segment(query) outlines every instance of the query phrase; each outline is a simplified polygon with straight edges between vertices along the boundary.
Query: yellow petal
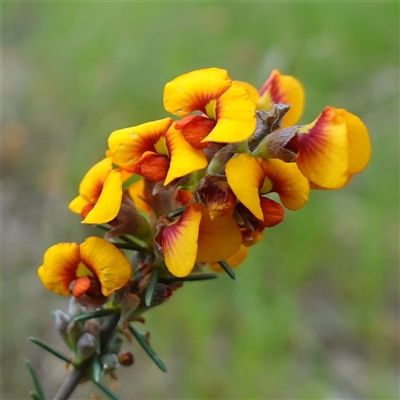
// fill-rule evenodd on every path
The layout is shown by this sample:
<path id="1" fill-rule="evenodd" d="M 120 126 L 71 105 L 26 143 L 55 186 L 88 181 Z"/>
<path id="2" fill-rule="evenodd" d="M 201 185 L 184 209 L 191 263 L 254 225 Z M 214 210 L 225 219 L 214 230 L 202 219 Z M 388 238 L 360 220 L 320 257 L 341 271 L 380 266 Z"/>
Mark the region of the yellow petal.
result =
<path id="1" fill-rule="evenodd" d="M 86 224 L 100 224 L 108 222 L 115 218 L 120 210 L 122 198 L 122 181 L 120 172 L 113 170 L 108 175 L 105 181 L 100 195 L 93 209 L 90 211 L 82 222 Z"/>
<path id="2" fill-rule="evenodd" d="M 197 210 L 193 206 L 189 205 L 182 216 L 175 222 L 164 228 L 162 239 L 162 247 L 167 268 L 172 274 L 178 277 L 183 277 L 189 275 L 195 264 L 198 247 L 198 238 L 200 221 L 202 217 L 202 213 Z"/>
<path id="3" fill-rule="evenodd" d="M 349 147 L 349 163 L 348 170 L 349 174 L 355 174 L 360 172 L 368 165 L 371 155 L 371 145 L 368 130 L 360 118 L 350 113 L 343 109 L 335 109 L 345 120 L 347 128 L 347 135 Z"/>
<path id="4" fill-rule="evenodd" d="M 221 143 L 240 142 L 251 136 L 254 132 L 256 126 L 255 109 L 255 105 L 250 96 L 246 88 L 240 85 L 236 84 L 231 86 L 228 90 L 219 97 L 216 103 L 216 125 L 212 131 L 201 142 L 217 142 Z"/>
<path id="5" fill-rule="evenodd" d="M 259 191 L 262 186 L 264 179 L 264 174 L 260 163 L 252 157 L 244 153 L 230 159 L 226 165 L 226 169 L 225 170 L 228 183 L 232 190 L 238 198 L 241 203 L 252 212 L 254 216 L 261 220 L 263 219 L 263 215 L 260 204 Z"/>
<path id="6" fill-rule="evenodd" d="M 39 267 L 38 272 L 39 277 L 46 288 L 47 289 L 61 295 L 68 296 L 70 283 L 76 279 L 76 274 L 80 261 L 79 245 L 76 243 L 60 243 L 51 247 L 45 252 L 44 257 L 43 265 Z"/>
<path id="7" fill-rule="evenodd" d="M 130 264 L 124 253 L 117 248 L 112 244 L 106 240 L 98 237 L 89 237 L 80 246 L 80 252 L 82 261 L 98 278 L 102 287 L 101 291 L 104 296 L 108 296 L 114 291 L 119 289 L 125 285 L 131 277 L 132 273 L 132 269 Z"/>
<path id="8" fill-rule="evenodd" d="M 201 262 L 215 262 L 223 260 L 233 255 L 239 248 L 242 242 L 242 237 L 240 230 L 233 217 L 223 216 L 212 220 L 209 215 L 208 208 L 199 204 L 193 204 L 192 207 L 201 212 L 202 217 L 199 228 L 198 245 L 198 249 L 196 261 Z"/>
<path id="9" fill-rule="evenodd" d="M 72 211 L 76 213 L 80 214 L 84 206 L 85 206 L 90 203 L 85 199 L 85 198 L 80 195 L 79 195 L 69 203 L 68 208 Z"/>
<path id="10" fill-rule="evenodd" d="M 104 182 L 112 168 L 112 161 L 110 157 L 107 157 L 102 160 L 94 165 L 86 174 L 80 184 L 79 188 L 79 192 L 82 197 L 87 200 L 88 203 L 95 203 L 100 195 Z"/>
<path id="11" fill-rule="evenodd" d="M 325 188 L 332 189 L 342 187 L 348 179 L 349 155 L 349 146 L 347 138 L 347 129 L 345 120 L 333 107 L 326 107 L 319 117 L 312 123 L 297 130 L 299 142 L 299 151 L 296 162 L 301 172 L 306 178 L 320 186 Z"/>
<path id="12" fill-rule="evenodd" d="M 140 179 L 129 186 L 127 190 L 133 201 L 137 209 L 146 213 L 150 212 L 151 208 L 145 200 L 145 186 L 144 179 Z"/>
<path id="13" fill-rule="evenodd" d="M 232 269 L 236 268 L 238 266 L 244 261 L 247 256 L 248 252 L 248 247 L 241 245 L 238 251 L 233 255 L 225 260 Z M 218 263 L 210 263 L 210 268 L 215 271 L 221 272 L 224 271 L 220 266 Z"/>
<path id="14" fill-rule="evenodd" d="M 257 102 L 257 108 L 269 111 L 274 103 L 284 103 L 292 106 L 282 120 L 282 127 L 286 127 L 295 125 L 302 115 L 304 106 L 305 99 L 304 90 L 300 82 L 294 77 L 287 75 L 281 75 L 278 70 L 273 70 L 270 76 L 263 86 L 260 91 L 260 98 Z"/>
<path id="15" fill-rule="evenodd" d="M 278 193 L 283 205 L 290 210 L 299 210 L 308 201 L 309 191 L 309 182 L 299 170 L 295 163 L 286 163 L 278 159 L 258 159 L 259 162 L 263 170 L 265 176 L 269 179 L 272 184 L 272 188 L 267 191 L 260 190 L 260 194 L 265 194 L 269 192 L 274 192 Z"/>
<path id="16" fill-rule="evenodd" d="M 117 130 L 112 132 L 108 140 L 108 145 L 112 155 L 113 161 L 120 166 L 132 166 L 142 155 L 145 151 L 157 152 L 155 147 L 160 138 L 165 135 L 165 134 L 172 122 L 172 118 L 163 119 L 146 123 L 133 127 Z"/>
<path id="17" fill-rule="evenodd" d="M 182 177 L 193 172 L 207 167 L 207 160 L 203 151 L 194 149 L 184 138 L 181 131 L 175 129 L 174 125 L 172 125 L 166 135 L 166 142 L 170 157 L 170 166 L 164 184 L 166 185 L 175 179 Z"/>
<path id="18" fill-rule="evenodd" d="M 232 83 L 232 85 L 237 85 L 242 86 L 247 89 L 252 101 L 255 103 L 259 100 L 260 96 L 258 90 L 252 85 L 248 83 L 247 82 L 234 80 Z"/>
<path id="19" fill-rule="evenodd" d="M 184 74 L 167 83 L 164 90 L 164 106 L 167 111 L 178 116 L 183 116 L 187 115 L 193 111 L 198 110 L 206 113 L 205 107 L 210 101 L 219 97 L 231 86 L 231 81 L 226 70 L 215 68 L 209 68 L 194 71 Z"/>

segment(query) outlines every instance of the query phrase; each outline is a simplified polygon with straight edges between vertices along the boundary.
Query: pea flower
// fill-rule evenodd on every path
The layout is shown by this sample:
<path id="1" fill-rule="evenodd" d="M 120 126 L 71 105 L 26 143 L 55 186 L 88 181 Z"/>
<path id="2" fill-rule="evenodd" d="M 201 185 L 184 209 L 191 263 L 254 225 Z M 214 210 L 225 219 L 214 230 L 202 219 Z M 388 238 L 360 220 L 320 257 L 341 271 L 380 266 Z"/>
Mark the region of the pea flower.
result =
<path id="1" fill-rule="evenodd" d="M 186 117 L 176 123 L 176 129 L 181 130 L 184 137 L 195 149 L 201 149 L 205 147 L 211 142 L 223 143 L 240 142 L 251 136 L 256 125 L 255 112 L 255 106 L 246 88 L 231 80 L 226 70 L 215 68 L 208 68 L 194 71 L 184 74 L 167 83 L 164 90 L 164 106 L 167 111 L 180 117 Z M 187 116 L 194 111 L 200 111 L 200 115 Z"/>
<path id="2" fill-rule="evenodd" d="M 125 285 L 131 277 L 132 271 L 129 261 L 121 251 L 112 244 L 106 240 L 98 237 L 88 237 L 83 244 L 71 243 L 60 243 L 52 246 L 45 252 L 43 264 L 39 267 L 38 272 L 39 277 L 46 288 L 51 291 L 64 296 L 69 296 L 69 288 L 71 283 L 74 282 L 72 290 L 74 297 L 79 298 L 85 294 L 96 297 L 103 296 L 108 296 Z"/>
<path id="3" fill-rule="evenodd" d="M 277 192 L 283 205 L 290 210 L 298 210 L 307 202 L 309 193 L 309 184 L 307 180 L 300 172 L 295 164 L 284 163 L 283 161 L 274 159 L 256 159 L 247 154 L 243 153 L 231 158 L 226 165 L 226 175 L 228 183 L 240 202 L 258 219 L 263 222 L 266 227 L 273 226 L 282 221 L 283 217 L 283 209 L 279 204 L 263 196 L 269 193 Z"/>
<path id="4" fill-rule="evenodd" d="M 305 96 L 303 87 L 297 79 L 289 75 L 284 75 L 279 72 L 280 71 L 276 69 L 271 72 L 269 77 L 259 91 L 247 82 L 238 82 L 247 89 L 256 105 L 257 110 L 263 110 L 270 111 L 274 104 L 283 103 L 291 106 L 288 112 L 283 117 L 281 123 L 282 128 L 294 125 L 298 122 L 303 112 L 305 100 Z"/>
<path id="5" fill-rule="evenodd" d="M 317 119 L 313 122 L 297 129 L 296 135 L 298 148 L 296 162 L 301 172 L 317 187 L 332 189 L 337 189 L 346 185 L 353 175 L 362 171 L 368 164 L 371 154 L 371 145 L 368 130 L 360 118 L 343 109 L 339 109 L 332 107 L 326 107 Z"/>
<path id="6" fill-rule="evenodd" d="M 108 143 L 112 158 L 115 163 L 130 172 L 136 173 L 153 182 L 158 182 L 164 180 L 164 185 L 168 184 L 175 179 L 182 177 L 195 171 L 207 167 L 207 160 L 203 152 L 195 149 L 184 139 L 180 131 L 176 129 L 171 118 L 164 119 L 150 122 L 136 126 L 122 129 L 112 132 L 108 140 Z"/>
<path id="7" fill-rule="evenodd" d="M 114 219 L 120 210 L 122 198 L 122 182 L 121 173 L 117 170 L 113 170 L 112 161 L 111 157 L 107 157 L 94 165 L 86 174 L 80 184 L 79 189 L 79 195 L 69 203 L 69 209 L 74 212 L 82 215 L 84 219 L 81 223 L 92 224 L 100 224 L 108 222 Z"/>
<path id="8" fill-rule="evenodd" d="M 368 164 L 371 154 L 371 145 L 368 130 L 360 118 L 343 109 L 339 109 L 332 107 L 326 107 L 316 120 L 307 125 L 291 127 L 278 130 L 267 136 L 253 153 L 255 157 L 272 158 L 278 158 L 288 161 L 295 161 L 300 171 L 310 182 L 312 188 L 327 189 L 337 189 L 346 185 L 354 174 L 361 172 Z"/>
<path id="9" fill-rule="evenodd" d="M 225 259 L 236 253 L 240 248 L 242 241 L 242 236 L 234 218 L 229 216 L 223 216 L 212 220 L 209 215 L 208 208 L 196 203 L 190 203 L 181 217 L 175 221 L 162 223 L 159 228 L 159 237 L 161 233 L 161 240 L 159 240 L 159 245 L 163 253 L 166 266 L 171 273 L 178 277 L 183 277 L 188 275 L 192 270 L 196 262 L 204 263 L 209 262 L 217 262 Z"/>

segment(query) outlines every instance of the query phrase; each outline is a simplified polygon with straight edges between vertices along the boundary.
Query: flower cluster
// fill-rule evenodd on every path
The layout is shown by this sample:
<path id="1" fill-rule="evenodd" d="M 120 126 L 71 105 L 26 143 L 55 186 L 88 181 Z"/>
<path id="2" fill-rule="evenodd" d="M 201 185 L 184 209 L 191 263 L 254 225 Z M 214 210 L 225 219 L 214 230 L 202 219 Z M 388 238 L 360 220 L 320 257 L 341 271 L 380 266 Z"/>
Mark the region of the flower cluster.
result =
<path id="1" fill-rule="evenodd" d="M 204 269 L 225 270 L 232 276 L 232 269 L 245 259 L 249 247 L 261 241 L 264 230 L 282 222 L 285 210 L 300 210 L 308 201 L 310 189 L 339 189 L 346 185 L 354 175 L 362 171 L 368 163 L 371 150 L 367 128 L 358 117 L 343 109 L 327 106 L 313 122 L 303 125 L 296 125 L 303 112 L 304 90 L 298 80 L 274 70 L 259 91 L 247 82 L 232 80 L 225 69 L 209 68 L 186 73 L 166 84 L 163 96 L 165 110 L 177 118 L 169 117 L 114 131 L 109 137 L 105 157 L 89 170 L 80 184 L 78 196 L 70 203 L 69 208 L 83 217 L 82 223 L 99 226 L 107 230 L 105 238 L 89 237 L 83 244 L 61 243 L 48 249 L 38 273 L 46 288 L 62 295 L 71 295 L 84 307 L 97 308 L 108 302 L 120 310 L 122 321 L 131 321 L 151 306 L 163 303 L 187 278 L 204 273 Z M 120 249 L 134 250 L 135 254 L 131 263 Z M 276 192 L 279 202 L 269 196 Z"/>

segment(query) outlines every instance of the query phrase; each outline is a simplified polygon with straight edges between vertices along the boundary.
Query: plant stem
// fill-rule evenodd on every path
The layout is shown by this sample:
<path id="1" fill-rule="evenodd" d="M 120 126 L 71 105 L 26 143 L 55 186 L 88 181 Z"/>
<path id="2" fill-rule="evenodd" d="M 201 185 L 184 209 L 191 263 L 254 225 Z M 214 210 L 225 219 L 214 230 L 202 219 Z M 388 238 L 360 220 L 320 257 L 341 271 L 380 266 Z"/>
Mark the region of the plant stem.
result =
<path id="1" fill-rule="evenodd" d="M 70 374 L 65 380 L 55 395 L 53 400 L 66 400 L 70 397 L 81 380 L 88 375 L 88 371 L 91 366 L 92 362 L 92 357 L 83 362 L 82 364 L 74 368 Z M 100 328 L 100 342 L 101 350 L 103 351 L 107 343 L 114 331 L 118 323 L 120 317 L 120 313 L 115 313 L 105 317 L 103 322 Z"/>

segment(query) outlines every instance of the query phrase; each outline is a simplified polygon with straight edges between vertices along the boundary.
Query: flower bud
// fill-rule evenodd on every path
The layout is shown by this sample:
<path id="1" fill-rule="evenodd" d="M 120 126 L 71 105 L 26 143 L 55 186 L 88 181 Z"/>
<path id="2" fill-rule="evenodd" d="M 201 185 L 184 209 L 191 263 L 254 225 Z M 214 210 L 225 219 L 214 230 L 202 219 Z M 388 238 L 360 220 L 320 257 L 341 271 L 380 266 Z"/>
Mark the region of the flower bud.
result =
<path id="1" fill-rule="evenodd" d="M 100 331 L 100 326 L 98 320 L 92 319 L 85 321 L 84 330 L 85 332 L 90 334 L 97 338 L 99 337 Z"/>
<path id="2" fill-rule="evenodd" d="M 79 339 L 77 345 L 77 349 L 78 353 L 77 356 L 78 362 L 81 362 L 86 359 L 90 356 L 96 351 L 97 345 L 97 341 L 95 337 L 91 334 L 89 333 L 84 333 Z"/>
<path id="3" fill-rule="evenodd" d="M 67 331 L 69 323 L 71 322 L 71 318 L 66 314 L 60 310 L 57 310 L 53 312 L 53 316 L 55 320 L 55 326 L 57 331 L 63 339 L 65 341 L 69 340 L 68 339 L 68 335 Z"/>
<path id="4" fill-rule="evenodd" d="M 69 325 L 67 329 L 68 340 L 72 347 L 73 348 L 75 348 L 77 343 L 79 339 L 82 335 L 84 333 L 82 328 L 82 324 L 72 321 Z"/>
<path id="5" fill-rule="evenodd" d="M 132 353 L 128 351 L 127 351 L 119 354 L 118 359 L 120 364 L 124 366 L 129 366 L 133 364 L 134 362 L 134 357 Z"/>
<path id="6" fill-rule="evenodd" d="M 111 353 L 105 353 L 101 358 L 101 362 L 104 372 L 111 372 L 115 370 L 118 366 L 119 363 L 117 354 Z"/>
<path id="7" fill-rule="evenodd" d="M 75 297 L 71 296 L 69 300 L 68 311 L 67 310 L 68 315 L 72 318 L 74 318 L 82 314 L 83 312 L 81 305 L 77 302 Z"/>
<path id="8" fill-rule="evenodd" d="M 297 157 L 298 149 L 297 126 L 279 129 L 266 136 L 252 153 L 253 157 L 270 158 L 276 158 L 286 162 L 295 162 Z"/>

